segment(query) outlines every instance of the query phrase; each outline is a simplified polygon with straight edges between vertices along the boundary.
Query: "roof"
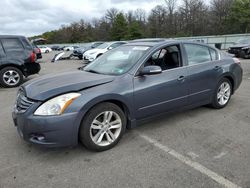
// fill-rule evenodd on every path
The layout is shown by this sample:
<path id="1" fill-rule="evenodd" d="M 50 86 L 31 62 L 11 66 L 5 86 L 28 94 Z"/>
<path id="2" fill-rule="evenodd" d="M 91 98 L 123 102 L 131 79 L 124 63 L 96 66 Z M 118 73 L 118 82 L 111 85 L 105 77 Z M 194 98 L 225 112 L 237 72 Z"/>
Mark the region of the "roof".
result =
<path id="1" fill-rule="evenodd" d="M 142 39 L 136 39 L 131 41 L 129 41 L 133 43 L 134 42 L 162 42 L 170 39 L 162 38 L 144 38 Z"/>
<path id="2" fill-rule="evenodd" d="M 17 35 L 0 35 L 0 38 L 25 38 L 25 36 Z"/>
<path id="3" fill-rule="evenodd" d="M 139 40 L 131 41 L 127 44 L 125 45 L 129 45 L 144 46 L 152 46 L 150 47 L 156 46 L 161 44 L 165 44 L 173 42 L 177 41 L 176 40 L 170 39 L 166 39 L 162 40 Z"/>

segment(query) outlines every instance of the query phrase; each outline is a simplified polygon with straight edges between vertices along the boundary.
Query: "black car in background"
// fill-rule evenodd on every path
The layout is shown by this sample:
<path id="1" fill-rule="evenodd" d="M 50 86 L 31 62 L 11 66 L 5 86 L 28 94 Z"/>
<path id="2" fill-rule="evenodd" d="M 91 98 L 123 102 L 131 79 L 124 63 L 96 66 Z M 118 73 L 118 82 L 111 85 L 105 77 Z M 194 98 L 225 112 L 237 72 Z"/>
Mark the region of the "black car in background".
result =
<path id="1" fill-rule="evenodd" d="M 53 46 L 50 48 L 54 51 L 59 51 L 57 50 L 61 47 L 59 46 Z"/>
<path id="2" fill-rule="evenodd" d="M 250 38 L 246 39 L 241 39 L 237 42 L 236 43 L 236 44 L 228 48 L 228 53 L 233 54 L 237 57 L 248 58 L 250 58 Z"/>
<path id="3" fill-rule="evenodd" d="M 93 42 L 91 43 L 87 43 L 83 46 L 74 50 L 72 55 L 75 57 L 78 57 L 79 59 L 83 59 L 83 55 L 85 51 L 86 52 L 88 50 L 96 48 L 105 42 Z"/>
<path id="4" fill-rule="evenodd" d="M 15 87 L 19 85 L 23 82 L 23 77 L 27 77 L 40 71 L 40 67 L 39 63 L 36 63 L 37 56 L 35 54 L 33 45 L 29 42 L 27 38 L 22 36 L 4 35 L 0 35 L 0 85 L 4 87 Z"/>

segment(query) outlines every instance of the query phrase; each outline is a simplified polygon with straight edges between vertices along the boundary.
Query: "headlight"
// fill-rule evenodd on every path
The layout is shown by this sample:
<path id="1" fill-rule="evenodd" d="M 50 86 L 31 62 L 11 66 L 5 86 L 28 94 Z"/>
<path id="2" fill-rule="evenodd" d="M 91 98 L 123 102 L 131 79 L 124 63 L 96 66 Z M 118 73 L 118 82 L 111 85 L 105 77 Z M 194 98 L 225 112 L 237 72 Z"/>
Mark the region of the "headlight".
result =
<path id="1" fill-rule="evenodd" d="M 250 47 L 244 47 L 241 49 L 246 50 L 250 48 Z"/>
<path id="2" fill-rule="evenodd" d="M 63 113 L 65 110 L 73 101 L 75 99 L 81 95 L 80 93 L 69 93 L 67 94 L 61 95 L 51 99 L 44 103 L 35 111 L 34 115 L 45 116 L 55 115 L 59 115 Z"/>

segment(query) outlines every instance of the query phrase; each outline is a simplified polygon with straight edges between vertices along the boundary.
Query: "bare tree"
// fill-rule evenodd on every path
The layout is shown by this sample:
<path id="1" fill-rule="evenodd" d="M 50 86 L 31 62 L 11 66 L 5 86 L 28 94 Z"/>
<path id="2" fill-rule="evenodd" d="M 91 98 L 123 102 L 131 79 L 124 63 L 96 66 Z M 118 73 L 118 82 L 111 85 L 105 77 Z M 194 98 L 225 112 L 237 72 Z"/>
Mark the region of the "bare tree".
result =
<path id="1" fill-rule="evenodd" d="M 206 4 L 201 0 L 183 0 L 183 5 L 180 7 L 179 12 L 181 16 L 182 20 L 181 21 L 182 28 L 184 31 L 185 32 L 190 35 L 199 35 L 206 34 L 206 29 L 208 22 L 208 8 Z"/>
<path id="2" fill-rule="evenodd" d="M 168 31 L 170 36 L 171 35 L 175 35 L 177 31 L 176 26 L 175 14 L 175 10 L 177 6 L 177 0 L 165 0 L 166 7 L 167 13 L 168 14 L 166 20 L 166 28 Z"/>
<path id="3" fill-rule="evenodd" d="M 112 9 L 107 10 L 105 16 L 105 17 L 108 21 L 109 23 L 110 21 L 111 25 L 113 25 L 115 18 L 119 12 L 119 10 L 115 8 L 110 8 Z"/>
<path id="4" fill-rule="evenodd" d="M 211 12 L 211 17 L 213 21 L 212 23 L 212 27 L 214 27 L 216 34 L 221 34 L 227 31 L 226 30 L 225 28 L 226 26 L 225 22 L 228 16 L 229 16 L 230 10 L 234 0 L 212 0 L 211 3 L 211 8 L 210 6 Z"/>

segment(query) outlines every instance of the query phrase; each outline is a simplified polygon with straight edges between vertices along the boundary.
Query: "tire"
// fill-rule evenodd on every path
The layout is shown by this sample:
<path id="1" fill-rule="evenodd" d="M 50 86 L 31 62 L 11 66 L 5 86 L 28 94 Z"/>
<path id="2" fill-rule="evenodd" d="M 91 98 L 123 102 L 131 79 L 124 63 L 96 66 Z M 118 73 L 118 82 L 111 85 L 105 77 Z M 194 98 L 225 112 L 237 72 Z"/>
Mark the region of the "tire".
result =
<path id="1" fill-rule="evenodd" d="M 249 56 L 245 51 L 241 51 L 240 56 L 241 58 L 246 59 L 250 58 L 250 54 Z"/>
<path id="2" fill-rule="evenodd" d="M 101 56 L 103 54 L 99 54 L 95 57 L 97 58 Z"/>
<path id="3" fill-rule="evenodd" d="M 213 108 L 218 109 L 224 108 L 229 102 L 231 98 L 232 92 L 233 91 L 232 84 L 227 78 L 222 78 L 224 79 L 221 79 L 219 83 L 218 83 L 214 93 L 211 105 Z"/>
<path id="4" fill-rule="evenodd" d="M 18 68 L 14 67 L 6 67 L 1 70 L 0 71 L 0 85 L 4 86 L 2 87 L 10 88 L 19 86 L 23 81 L 23 73 Z"/>
<path id="5" fill-rule="evenodd" d="M 48 49 L 47 51 L 46 49 L 45 53 L 49 53 Z"/>
<path id="6" fill-rule="evenodd" d="M 83 58 L 83 56 L 78 56 L 79 60 L 82 60 Z"/>
<path id="7" fill-rule="evenodd" d="M 101 152 L 113 148 L 117 144 L 122 137 L 124 133 L 126 128 L 127 120 L 123 111 L 116 105 L 112 103 L 104 102 L 106 103 L 101 103 L 93 107 L 85 116 L 82 122 L 79 133 L 80 140 L 85 147 L 90 150 L 95 151 Z M 113 123 L 113 128 L 114 129 L 110 128 L 112 121 Z M 114 124 L 115 120 L 117 124 Z M 107 121 L 105 121 L 105 116 L 106 118 Z M 94 121 L 97 122 L 98 123 L 94 123 Z"/>

